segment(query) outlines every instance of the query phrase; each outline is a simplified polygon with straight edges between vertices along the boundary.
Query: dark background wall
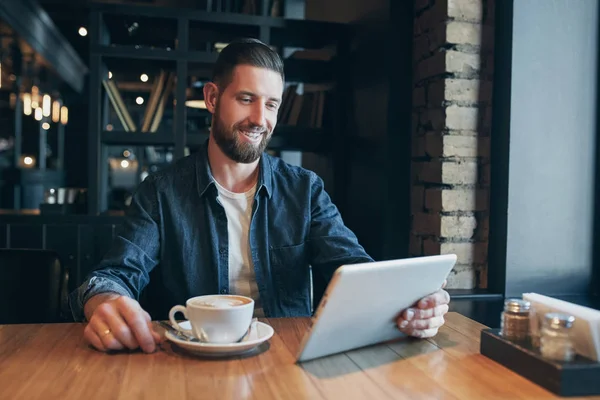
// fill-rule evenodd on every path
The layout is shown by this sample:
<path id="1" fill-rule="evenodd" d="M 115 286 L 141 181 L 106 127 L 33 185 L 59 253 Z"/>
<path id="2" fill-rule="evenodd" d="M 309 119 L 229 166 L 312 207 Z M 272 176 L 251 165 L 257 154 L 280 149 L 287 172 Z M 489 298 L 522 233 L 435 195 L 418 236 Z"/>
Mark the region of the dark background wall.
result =
<path id="1" fill-rule="evenodd" d="M 593 270 L 593 249 L 595 242 L 593 234 L 597 127 L 598 31 L 598 0 L 514 0 L 512 19 L 506 11 L 507 3 L 498 5 L 503 9 L 498 14 L 508 35 L 512 34 L 512 51 L 506 42 L 496 55 L 498 59 L 495 88 L 499 90 L 495 105 L 501 112 L 495 113 L 492 149 L 499 162 L 492 161 L 492 207 L 496 218 L 491 221 L 490 260 L 497 263 L 506 260 L 506 294 L 510 296 L 532 291 L 553 295 L 565 295 L 588 292 Z M 497 285 L 503 282 L 490 278 L 490 283 Z"/>
<path id="2" fill-rule="evenodd" d="M 306 18 L 354 24 L 357 32 L 351 50 L 351 61 L 348 69 L 352 100 L 349 107 L 348 128 L 336 144 L 343 146 L 348 166 L 341 186 L 337 179 L 332 187 L 346 223 L 356 234 L 368 253 L 376 259 L 402 258 L 408 256 L 408 234 L 410 226 L 410 124 L 412 92 L 412 31 L 413 7 L 410 1 L 371 0 L 331 0 L 326 2 L 313 0 L 306 0 Z M 305 157 L 307 168 L 314 168 L 323 176 L 327 176 L 327 161 Z"/>

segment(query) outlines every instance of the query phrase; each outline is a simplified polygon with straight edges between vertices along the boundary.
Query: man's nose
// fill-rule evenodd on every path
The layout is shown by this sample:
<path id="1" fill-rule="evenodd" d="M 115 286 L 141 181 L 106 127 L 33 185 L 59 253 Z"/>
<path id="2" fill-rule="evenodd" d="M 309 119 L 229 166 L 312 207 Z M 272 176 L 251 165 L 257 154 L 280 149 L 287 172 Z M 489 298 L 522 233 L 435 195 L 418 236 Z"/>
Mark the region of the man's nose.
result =
<path id="1" fill-rule="evenodd" d="M 259 102 L 256 102 L 252 108 L 252 112 L 250 116 L 250 121 L 253 125 L 263 127 L 267 126 L 266 125 L 265 110 L 265 106 Z"/>

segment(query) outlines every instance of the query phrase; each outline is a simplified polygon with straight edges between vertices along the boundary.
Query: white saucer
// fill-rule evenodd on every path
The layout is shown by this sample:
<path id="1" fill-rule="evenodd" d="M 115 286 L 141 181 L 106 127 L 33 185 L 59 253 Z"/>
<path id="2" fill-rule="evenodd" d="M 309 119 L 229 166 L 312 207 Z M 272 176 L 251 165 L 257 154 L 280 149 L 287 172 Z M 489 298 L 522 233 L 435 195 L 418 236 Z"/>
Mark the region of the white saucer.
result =
<path id="1" fill-rule="evenodd" d="M 239 355 L 249 352 L 259 345 L 272 337 L 274 333 L 274 329 L 270 325 L 257 321 L 253 327 L 249 335 L 242 342 L 236 343 L 220 344 L 208 343 L 192 342 L 180 339 L 172 333 L 166 330 L 165 334 L 166 338 L 181 348 L 187 351 L 198 355 L 214 357 L 232 356 Z M 185 329 L 192 329 L 188 320 L 180 323 L 181 327 Z"/>

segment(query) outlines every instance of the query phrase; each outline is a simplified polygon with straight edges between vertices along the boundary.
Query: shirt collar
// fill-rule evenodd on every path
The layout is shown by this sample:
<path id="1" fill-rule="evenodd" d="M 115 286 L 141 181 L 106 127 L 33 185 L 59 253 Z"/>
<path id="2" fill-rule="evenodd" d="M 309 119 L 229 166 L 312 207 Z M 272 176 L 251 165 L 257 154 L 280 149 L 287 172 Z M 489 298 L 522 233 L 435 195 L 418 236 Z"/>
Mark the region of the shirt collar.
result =
<path id="1" fill-rule="evenodd" d="M 203 197 L 206 193 L 210 186 L 215 186 L 215 180 L 212 174 L 208 158 L 208 145 L 209 137 L 197 152 L 196 165 L 197 188 L 200 197 Z M 272 169 L 271 162 L 267 153 L 262 153 L 259 163 L 259 172 L 258 183 L 256 193 L 257 195 L 264 190 L 270 199 L 272 195 Z"/>

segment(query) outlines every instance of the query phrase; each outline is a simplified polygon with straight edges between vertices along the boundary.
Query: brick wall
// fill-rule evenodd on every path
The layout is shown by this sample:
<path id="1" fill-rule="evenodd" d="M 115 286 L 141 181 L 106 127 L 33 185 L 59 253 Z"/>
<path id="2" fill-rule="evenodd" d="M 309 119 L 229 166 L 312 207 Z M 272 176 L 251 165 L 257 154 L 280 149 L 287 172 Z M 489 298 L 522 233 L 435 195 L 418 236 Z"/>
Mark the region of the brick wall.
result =
<path id="1" fill-rule="evenodd" d="M 449 279 L 449 288 L 464 288 L 487 287 L 487 258 L 489 186 L 489 168 L 493 63 L 493 0 L 415 0 L 413 121 L 412 178 L 412 228 L 410 251 L 412 256 L 456 253 L 459 261 Z"/>

